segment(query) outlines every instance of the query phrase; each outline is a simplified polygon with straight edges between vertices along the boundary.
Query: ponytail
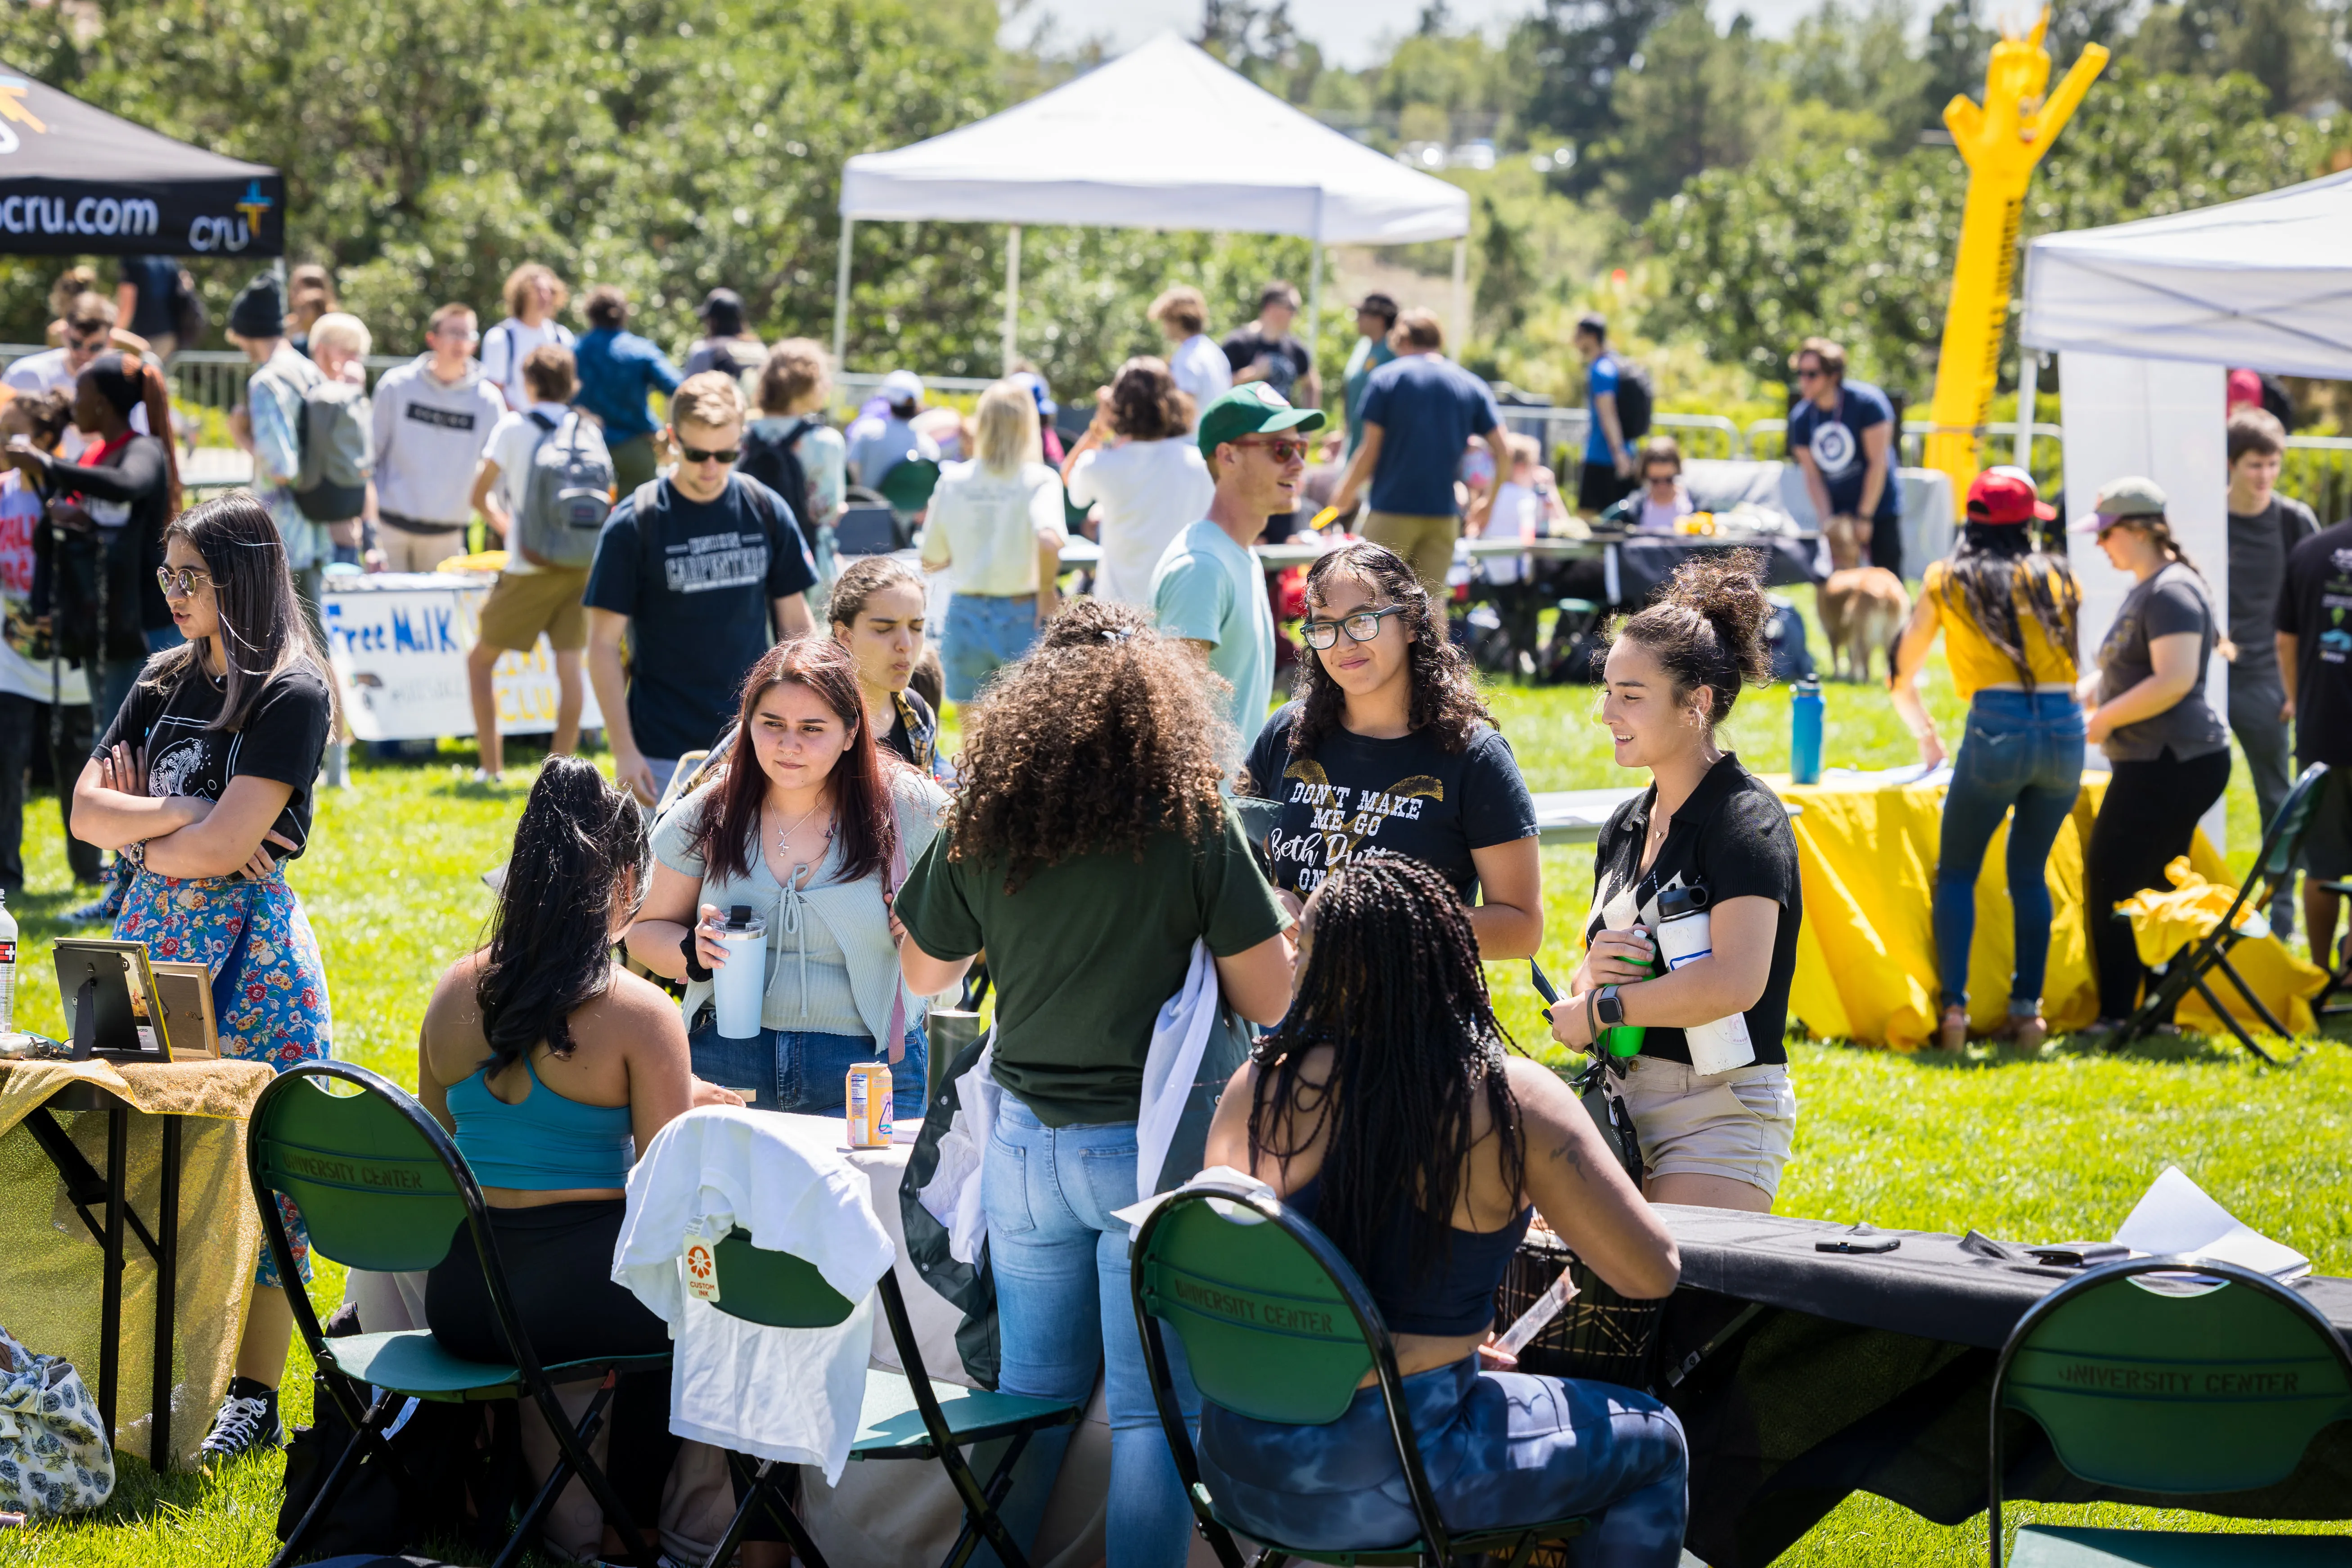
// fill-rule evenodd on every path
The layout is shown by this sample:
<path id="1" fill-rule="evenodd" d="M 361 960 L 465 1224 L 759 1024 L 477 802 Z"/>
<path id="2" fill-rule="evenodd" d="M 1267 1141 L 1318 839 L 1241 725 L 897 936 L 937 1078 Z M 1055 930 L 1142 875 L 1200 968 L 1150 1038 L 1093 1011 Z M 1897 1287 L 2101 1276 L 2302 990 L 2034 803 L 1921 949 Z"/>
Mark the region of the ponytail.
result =
<path id="1" fill-rule="evenodd" d="M 1707 719 L 1710 730 L 1727 717 L 1743 685 L 1768 685 L 1773 670 L 1763 631 L 1771 609 L 1762 588 L 1766 559 L 1758 550 L 1695 556 L 1675 571 L 1654 603 L 1624 622 L 1615 635 L 1648 647 L 1673 679 L 1677 703 L 1703 686 L 1713 694 Z"/>
<path id="2" fill-rule="evenodd" d="M 2203 586 L 2209 616 L 2215 628 L 2215 652 L 2226 661 L 2235 663 L 2241 650 L 2228 634 L 2224 616 L 2215 609 L 2213 584 L 2176 540 L 2164 515 L 2158 513 L 2123 520 L 2123 525 L 2140 528 L 2169 562 L 2180 564 L 2194 574 Z"/>

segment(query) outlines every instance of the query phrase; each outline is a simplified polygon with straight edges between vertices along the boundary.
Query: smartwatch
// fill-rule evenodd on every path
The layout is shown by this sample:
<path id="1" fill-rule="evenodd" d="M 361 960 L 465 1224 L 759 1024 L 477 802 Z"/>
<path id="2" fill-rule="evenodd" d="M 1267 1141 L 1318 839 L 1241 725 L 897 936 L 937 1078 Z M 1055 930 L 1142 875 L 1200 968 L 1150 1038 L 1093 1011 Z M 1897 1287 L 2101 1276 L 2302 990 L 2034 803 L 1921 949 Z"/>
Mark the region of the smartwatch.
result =
<path id="1" fill-rule="evenodd" d="M 1595 1013 L 1600 1024 L 1605 1027 L 1619 1027 L 1624 1025 L 1624 1011 L 1618 985 L 1609 984 L 1601 988 L 1596 996 Z"/>

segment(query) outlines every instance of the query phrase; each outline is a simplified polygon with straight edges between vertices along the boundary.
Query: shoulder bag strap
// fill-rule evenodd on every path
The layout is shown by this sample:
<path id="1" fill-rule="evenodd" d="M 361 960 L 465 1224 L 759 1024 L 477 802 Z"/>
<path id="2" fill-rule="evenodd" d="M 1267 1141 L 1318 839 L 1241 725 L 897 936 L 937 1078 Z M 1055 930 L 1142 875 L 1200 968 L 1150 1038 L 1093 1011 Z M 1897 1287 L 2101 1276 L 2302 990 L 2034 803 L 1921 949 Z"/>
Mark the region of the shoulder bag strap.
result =
<path id="1" fill-rule="evenodd" d="M 902 976 L 893 976 L 892 1001 L 886 1045 L 887 1058 L 894 1066 L 904 1058 L 907 1027 L 907 986 Z M 896 895 L 908 878 L 908 871 L 903 831 L 894 833 L 894 845 L 890 863 L 886 873 L 887 901 L 894 907 Z"/>

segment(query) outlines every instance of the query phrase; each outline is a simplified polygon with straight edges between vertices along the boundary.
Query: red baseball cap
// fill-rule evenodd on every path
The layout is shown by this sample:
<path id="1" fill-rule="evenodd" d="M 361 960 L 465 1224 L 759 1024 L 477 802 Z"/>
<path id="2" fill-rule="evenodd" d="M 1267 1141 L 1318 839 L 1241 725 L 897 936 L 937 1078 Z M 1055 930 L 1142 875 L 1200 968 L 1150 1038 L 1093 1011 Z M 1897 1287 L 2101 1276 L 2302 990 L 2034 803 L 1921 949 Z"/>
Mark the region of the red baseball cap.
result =
<path id="1" fill-rule="evenodd" d="M 2054 508 L 2040 500 L 2034 482 L 2019 469 L 2005 467 L 1982 471 L 1970 484 L 1966 501 L 1966 514 L 1970 522 L 1995 524 L 2022 524 L 2030 520 L 2053 521 L 2058 516 Z"/>
<path id="2" fill-rule="evenodd" d="M 2259 374 L 2250 369 L 2231 369 L 2227 377 L 2226 405 L 2230 412 L 2243 406 L 2262 407 L 2263 400 L 2263 386 Z"/>

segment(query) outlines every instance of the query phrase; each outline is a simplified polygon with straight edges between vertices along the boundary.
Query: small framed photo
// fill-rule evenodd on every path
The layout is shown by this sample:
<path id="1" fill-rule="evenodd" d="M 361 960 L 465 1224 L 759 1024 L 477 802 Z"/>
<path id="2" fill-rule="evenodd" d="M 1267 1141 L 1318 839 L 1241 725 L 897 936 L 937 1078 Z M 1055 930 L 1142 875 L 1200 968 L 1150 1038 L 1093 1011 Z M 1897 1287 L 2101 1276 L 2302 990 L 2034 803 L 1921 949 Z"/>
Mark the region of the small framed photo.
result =
<path id="1" fill-rule="evenodd" d="M 154 962 L 151 965 L 171 1059 L 218 1058 L 221 1053 L 211 974 L 207 965 L 191 963 Z"/>
<path id="2" fill-rule="evenodd" d="M 55 942 L 53 954 L 74 1059 L 162 1062 L 170 1060 L 168 1037 L 147 945 L 132 941 L 65 938 Z"/>

